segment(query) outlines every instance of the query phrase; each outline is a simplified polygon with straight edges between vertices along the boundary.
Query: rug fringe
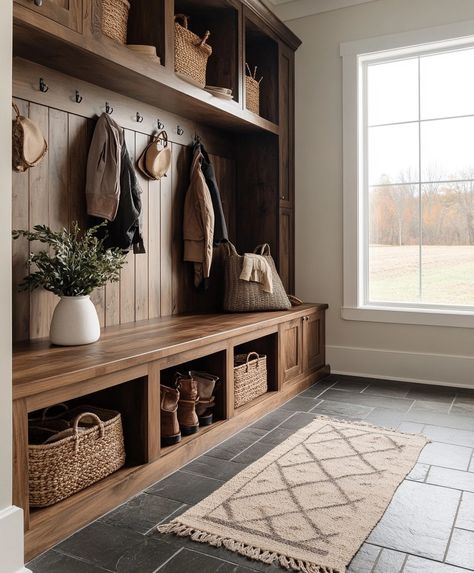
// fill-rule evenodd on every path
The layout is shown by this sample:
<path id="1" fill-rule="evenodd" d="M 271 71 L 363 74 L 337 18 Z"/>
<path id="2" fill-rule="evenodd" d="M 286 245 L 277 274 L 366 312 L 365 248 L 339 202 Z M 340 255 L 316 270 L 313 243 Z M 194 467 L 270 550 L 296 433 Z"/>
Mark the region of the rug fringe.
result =
<path id="1" fill-rule="evenodd" d="M 281 566 L 288 570 L 304 573 L 343 573 L 342 571 L 329 567 L 298 559 L 288 556 L 255 547 L 235 540 L 192 528 L 178 521 L 174 521 L 170 523 L 157 526 L 157 530 L 161 533 L 166 534 L 174 534 L 180 537 L 188 537 L 192 540 L 201 543 L 206 543 L 215 547 L 224 547 L 233 552 L 254 560 L 269 564 L 278 561 Z"/>

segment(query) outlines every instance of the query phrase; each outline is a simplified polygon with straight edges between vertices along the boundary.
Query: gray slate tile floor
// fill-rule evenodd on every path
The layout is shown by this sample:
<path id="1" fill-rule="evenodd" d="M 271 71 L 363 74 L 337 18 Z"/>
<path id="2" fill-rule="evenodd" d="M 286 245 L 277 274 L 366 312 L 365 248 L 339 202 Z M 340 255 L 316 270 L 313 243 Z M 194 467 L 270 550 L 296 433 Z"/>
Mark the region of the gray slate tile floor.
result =
<path id="1" fill-rule="evenodd" d="M 474 573 L 474 391 L 470 391 L 337 375 L 331 375 L 279 408 L 118 508 L 99 519 L 29 563 L 28 567 L 35 573 L 221 573 L 283 572 L 281 568 L 251 561 L 230 552 L 180 538 L 150 532 L 156 524 L 168 521 L 202 499 L 319 414 L 345 419 L 364 419 L 374 424 L 427 435 L 433 441 L 423 451 L 417 464 L 398 489 L 387 511 L 351 563 L 347 573 Z"/>

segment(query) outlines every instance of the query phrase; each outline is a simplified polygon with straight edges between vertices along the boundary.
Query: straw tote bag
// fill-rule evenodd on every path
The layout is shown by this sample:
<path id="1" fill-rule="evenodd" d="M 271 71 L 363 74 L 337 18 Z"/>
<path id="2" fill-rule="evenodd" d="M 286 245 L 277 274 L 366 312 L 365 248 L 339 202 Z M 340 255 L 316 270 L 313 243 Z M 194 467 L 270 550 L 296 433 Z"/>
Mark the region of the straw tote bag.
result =
<path id="1" fill-rule="evenodd" d="M 261 284 L 256 282 L 250 282 L 240 279 L 244 256 L 239 255 L 232 243 L 227 242 L 223 245 L 226 251 L 225 264 L 225 283 L 224 310 L 230 312 L 247 312 L 281 310 L 287 310 L 291 308 L 291 304 L 278 274 L 271 254 L 269 245 L 265 244 L 257 246 L 254 253 L 265 257 L 270 267 L 272 273 L 273 293 L 264 292 Z"/>

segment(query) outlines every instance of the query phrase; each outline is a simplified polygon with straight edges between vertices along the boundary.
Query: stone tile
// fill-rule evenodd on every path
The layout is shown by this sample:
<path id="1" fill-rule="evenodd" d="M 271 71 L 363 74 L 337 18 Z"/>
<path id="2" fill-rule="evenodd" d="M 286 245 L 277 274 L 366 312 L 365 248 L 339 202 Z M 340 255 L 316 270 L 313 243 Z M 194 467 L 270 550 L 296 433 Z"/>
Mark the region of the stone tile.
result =
<path id="1" fill-rule="evenodd" d="M 474 431 L 470 431 L 452 428 L 443 427 L 436 425 L 424 425 L 423 434 L 435 441 L 470 447 L 474 448 Z"/>
<path id="2" fill-rule="evenodd" d="M 291 413 L 286 410 L 281 410 L 279 409 L 272 412 L 261 418 L 249 427 L 251 428 L 255 428 L 269 431 L 280 425 L 280 424 L 291 416 Z"/>
<path id="3" fill-rule="evenodd" d="M 419 384 L 414 386 L 407 394 L 407 399 L 417 400 L 421 400 L 451 403 L 456 395 L 456 389 L 448 387 Z"/>
<path id="4" fill-rule="evenodd" d="M 252 569 L 229 562 L 221 560 L 199 552 L 183 549 L 159 569 L 159 573 L 181 573 L 196 571 L 200 573 L 246 573 L 253 570 Z"/>
<path id="5" fill-rule="evenodd" d="M 104 523 L 94 522 L 67 539 L 56 546 L 56 550 L 67 555 L 89 562 L 95 565 L 111 571 L 117 571 L 117 563 L 128 553 L 133 553 L 140 547 L 144 547 L 147 541 L 144 536 L 133 531 L 112 526 Z"/>
<path id="6" fill-rule="evenodd" d="M 474 531 L 474 494 L 467 492 L 463 492 L 460 506 L 459 507 L 458 513 L 455 525 L 458 528 Z"/>
<path id="7" fill-rule="evenodd" d="M 403 419 L 404 414 L 400 412 L 395 411 L 385 408 L 378 407 L 373 409 L 371 413 L 370 412 L 364 420 L 368 422 L 377 426 L 386 428 L 395 429 L 399 426 Z"/>
<path id="8" fill-rule="evenodd" d="M 474 472 L 474 455 L 473 458 L 472 458 L 469 466 L 469 470 L 467 471 Z"/>
<path id="9" fill-rule="evenodd" d="M 362 393 L 379 396 L 395 397 L 404 398 L 412 387 L 412 385 L 408 383 L 390 381 L 388 380 L 376 380 L 378 381 L 371 382 L 368 388 L 366 388 Z"/>
<path id="10" fill-rule="evenodd" d="M 347 570 L 347 573 L 371 573 L 374 565 L 379 555 L 381 550 L 380 548 L 370 544 L 364 543 L 359 550 L 352 560 Z"/>
<path id="11" fill-rule="evenodd" d="M 407 412 L 413 401 L 403 398 L 395 398 L 369 395 L 365 393 L 343 393 L 332 388 L 323 395 L 325 400 L 343 401 L 375 408 L 378 407 L 388 408 L 400 412 Z"/>
<path id="12" fill-rule="evenodd" d="M 315 399 L 319 397 L 323 397 L 325 392 L 330 388 L 333 387 L 334 383 L 325 385 L 321 385 L 317 384 L 312 386 L 299 394 L 297 395 L 300 397 L 311 398 Z"/>
<path id="13" fill-rule="evenodd" d="M 297 396 L 284 404 L 280 407 L 288 411 L 303 412 L 307 412 L 312 409 L 315 405 L 314 398 L 308 398 Z"/>
<path id="14" fill-rule="evenodd" d="M 443 412 L 413 410 L 413 409 L 406 413 L 405 419 L 407 420 L 425 424 L 457 429 L 464 430 L 474 431 L 474 417 L 462 416 L 451 414 L 441 413 Z"/>
<path id="15" fill-rule="evenodd" d="M 460 415 L 464 415 L 468 416 L 470 415 L 474 415 L 474 400 L 469 400 L 466 398 L 460 397 L 456 397 L 456 398 L 451 408 L 451 413 Z"/>
<path id="16" fill-rule="evenodd" d="M 265 430 L 254 428 L 247 428 L 206 453 L 207 456 L 213 457 L 225 460 L 230 460 L 263 436 L 268 432 Z"/>
<path id="17" fill-rule="evenodd" d="M 107 524 L 129 529 L 144 534 L 157 524 L 164 520 L 178 509 L 182 504 L 181 502 L 163 498 L 143 493 L 136 497 L 99 519 L 99 521 Z"/>
<path id="18" fill-rule="evenodd" d="M 432 466 L 430 470 L 426 481 L 429 483 L 446 487 L 467 491 L 474 492 L 474 474 L 470 472 L 456 470 Z"/>
<path id="19" fill-rule="evenodd" d="M 448 414 L 451 408 L 452 402 L 444 402 L 424 400 L 416 400 L 411 409 L 410 412 L 427 412 L 444 413 Z"/>
<path id="20" fill-rule="evenodd" d="M 380 555 L 374 568 L 373 569 L 373 573 L 400 573 L 407 557 L 408 556 L 404 553 L 388 549 L 383 549 Z"/>
<path id="21" fill-rule="evenodd" d="M 460 529 L 454 529 L 445 562 L 474 571 L 474 532 Z"/>
<path id="22" fill-rule="evenodd" d="M 313 413 L 335 417 L 340 417 L 344 419 L 364 419 L 372 410 L 372 408 L 356 404 L 352 404 L 348 402 L 329 400 L 324 400 L 310 411 Z"/>
<path id="23" fill-rule="evenodd" d="M 360 392 L 364 390 L 370 386 L 371 380 L 362 378 L 352 377 L 351 378 L 338 380 L 332 388 L 335 390 L 341 391 L 356 392 L 354 393 Z"/>
<path id="24" fill-rule="evenodd" d="M 267 434 L 260 439 L 258 443 L 270 444 L 275 446 L 281 443 L 285 440 L 290 436 L 294 434 L 294 431 L 280 426 Z"/>
<path id="25" fill-rule="evenodd" d="M 201 476 L 198 480 L 195 475 L 180 471 L 178 471 L 173 474 L 151 486 L 147 491 L 147 493 L 155 495 L 172 500 L 192 505 L 197 503 L 219 488 L 225 482 L 215 479 Z"/>
<path id="26" fill-rule="evenodd" d="M 78 560 L 53 550 L 47 552 L 31 561 L 26 566 L 34 573 L 102 573 L 108 570 L 86 562 Z"/>
<path id="27" fill-rule="evenodd" d="M 307 425 L 313 421 L 318 415 L 314 413 L 294 413 L 291 417 L 284 421 L 281 425 L 282 428 L 292 429 L 292 430 L 296 431 Z"/>
<path id="28" fill-rule="evenodd" d="M 116 564 L 116 568 L 113 571 L 117 573 L 155 573 L 158 568 L 173 556 L 176 552 L 176 547 L 158 539 L 147 536 L 143 543 L 124 553 Z"/>
<path id="29" fill-rule="evenodd" d="M 397 427 L 398 431 L 406 433 L 422 434 L 423 433 L 424 425 L 419 423 L 412 422 L 408 422 L 404 421 Z"/>
<path id="30" fill-rule="evenodd" d="M 460 492 L 453 490 L 406 480 L 400 486 L 381 520 L 368 538 L 369 543 L 404 552 L 439 560 L 443 559 L 455 517 L 460 497 Z"/>
<path id="31" fill-rule="evenodd" d="M 463 470 L 467 470 L 471 459 L 472 449 L 464 446 L 460 446 L 435 442 L 426 445 L 419 456 L 418 462 L 454 469 Z"/>
<path id="32" fill-rule="evenodd" d="M 408 475 L 407 475 L 406 479 L 419 482 L 424 482 L 428 473 L 430 466 L 426 464 L 417 463 Z"/>
<path id="33" fill-rule="evenodd" d="M 463 569 L 442 563 L 439 563 L 431 560 L 409 555 L 402 573 L 470 573 L 465 569 Z"/>
<path id="34" fill-rule="evenodd" d="M 246 466 L 254 462 L 262 457 L 267 453 L 273 449 L 275 445 L 271 443 L 263 443 L 259 441 L 249 447 L 235 457 L 232 461 L 242 465 Z"/>
<path id="35" fill-rule="evenodd" d="M 182 468 L 182 471 L 196 475 L 208 477 L 225 481 L 229 480 L 245 468 L 247 464 L 241 463 L 236 463 L 234 460 L 230 461 L 224 461 L 220 459 L 205 455 L 203 455 Z"/>

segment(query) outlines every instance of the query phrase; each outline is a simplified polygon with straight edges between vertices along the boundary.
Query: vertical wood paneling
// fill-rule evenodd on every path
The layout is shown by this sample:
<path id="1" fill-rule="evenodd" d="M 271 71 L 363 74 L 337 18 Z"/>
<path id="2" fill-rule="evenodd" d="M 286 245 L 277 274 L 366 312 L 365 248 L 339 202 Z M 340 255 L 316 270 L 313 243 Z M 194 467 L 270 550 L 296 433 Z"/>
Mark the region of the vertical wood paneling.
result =
<path id="1" fill-rule="evenodd" d="M 172 164 L 167 176 L 158 181 L 146 181 L 141 177 L 143 227 L 146 255 L 129 254 L 119 282 L 96 290 L 91 297 L 97 309 L 101 325 L 106 326 L 194 310 L 203 311 L 216 305 L 220 295 L 213 284 L 207 293 L 197 292 L 193 285 L 193 265 L 183 261 L 183 242 L 182 233 L 184 200 L 189 182 L 191 150 L 183 145 L 170 143 L 172 151 Z M 88 151 L 96 120 L 23 100 L 17 100 L 22 114 L 31 116 L 48 139 L 49 149 L 44 161 L 24 174 L 13 173 L 13 199 L 12 222 L 13 228 L 31 228 L 38 223 L 60 228 L 76 220 L 83 229 L 87 224 L 85 182 Z M 27 273 L 26 260 L 30 249 L 26 240 L 13 242 L 13 280 L 15 284 L 13 299 L 13 332 L 15 341 L 48 336 L 51 317 L 58 298 L 50 293 L 39 290 L 32 293 L 18 293 L 16 286 Z M 214 155 L 212 159 L 221 191 L 231 237 L 234 238 L 235 164 L 233 160 Z M 148 135 L 127 129 L 124 133 L 131 159 L 136 159 L 148 141 Z M 31 245 L 32 249 L 40 249 L 41 245 Z"/>
<path id="2" fill-rule="evenodd" d="M 149 189 L 148 180 L 143 177 L 138 169 L 137 175 L 142 192 L 141 196 L 142 208 L 141 219 L 142 233 L 146 251 L 146 254 L 139 254 L 135 255 L 135 320 L 141 320 L 148 319 L 149 315 L 149 303 L 148 299 L 149 277 L 149 226 L 148 222 L 149 210 Z M 135 152 L 133 156 L 130 150 L 132 161 L 134 156 L 136 161 L 140 154 L 149 142 L 149 138 L 145 135 L 140 133 L 136 133 L 135 142 Z"/>
<path id="3" fill-rule="evenodd" d="M 21 292 L 17 289 L 19 284 L 28 272 L 26 262 L 29 252 L 29 245 L 27 239 L 22 238 L 12 241 L 12 300 L 15 311 L 15 319 L 13 323 L 13 340 L 28 340 L 29 334 L 30 296 L 26 290 Z M 13 185 L 12 196 L 12 229 L 29 229 L 29 174 L 13 171 L 12 176 Z M 29 103 L 21 100 L 15 100 L 21 115 L 28 118 L 29 112 Z"/>

